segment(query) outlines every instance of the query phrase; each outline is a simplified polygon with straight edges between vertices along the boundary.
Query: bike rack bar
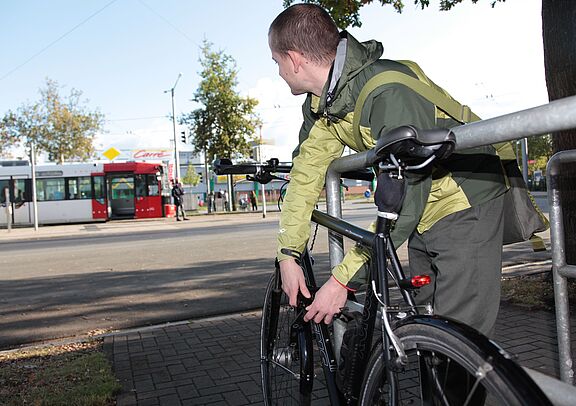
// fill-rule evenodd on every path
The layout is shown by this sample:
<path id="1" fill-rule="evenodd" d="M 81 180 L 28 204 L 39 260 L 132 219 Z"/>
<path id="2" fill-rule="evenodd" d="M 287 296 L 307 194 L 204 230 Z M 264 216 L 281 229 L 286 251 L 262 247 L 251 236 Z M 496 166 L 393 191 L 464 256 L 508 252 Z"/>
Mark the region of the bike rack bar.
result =
<path id="1" fill-rule="evenodd" d="M 514 140 L 531 136 L 541 135 L 564 130 L 576 128 L 576 96 L 573 96 L 553 101 L 547 104 L 513 113 L 452 128 L 452 130 L 456 136 L 456 150 Z"/>
<path id="2" fill-rule="evenodd" d="M 374 160 L 375 154 L 371 150 L 346 156 L 334 160 L 327 170 L 326 179 L 326 194 L 327 210 L 328 214 L 334 217 L 342 218 L 340 182 L 341 174 L 347 172 L 363 169 L 370 166 Z M 331 268 L 342 262 L 344 255 L 344 250 L 343 237 L 335 232 L 329 231 L 329 256 Z"/>
<path id="3" fill-rule="evenodd" d="M 540 106 L 490 119 L 480 121 L 452 128 L 456 138 L 456 151 L 460 150 L 533 136 L 541 135 L 576 128 L 576 96 L 571 96 Z M 549 162 L 547 172 L 548 196 L 550 211 L 552 254 L 554 283 L 561 380 L 568 384 L 573 384 L 574 376 L 570 347 L 569 315 L 566 277 L 576 278 L 576 266 L 566 265 L 564 253 L 564 233 L 559 193 L 557 187 L 558 168 L 561 163 L 576 161 L 576 150 L 572 151 L 562 151 L 554 155 Z M 327 208 L 330 215 L 341 218 L 342 214 L 340 195 L 340 173 L 362 169 L 373 164 L 376 155 L 370 150 L 336 159 L 329 167 L 326 176 Z M 329 236 L 329 251 L 331 268 L 340 263 L 344 257 L 343 238 L 335 234 Z M 533 378 L 549 397 L 554 398 L 554 386 L 532 373 Z M 576 396 L 573 390 L 563 394 L 568 401 L 554 404 L 572 404 Z"/>
<path id="4" fill-rule="evenodd" d="M 576 150 L 558 152 L 548 161 L 546 174 L 548 189 L 548 199 L 550 210 L 552 265 L 557 329 L 559 353 L 560 376 L 562 381 L 574 385 L 574 372 L 571 352 L 569 306 L 568 300 L 567 277 L 576 278 L 576 266 L 567 265 L 565 254 L 565 238 L 562 209 L 560 203 L 559 179 L 561 164 L 576 161 Z"/>

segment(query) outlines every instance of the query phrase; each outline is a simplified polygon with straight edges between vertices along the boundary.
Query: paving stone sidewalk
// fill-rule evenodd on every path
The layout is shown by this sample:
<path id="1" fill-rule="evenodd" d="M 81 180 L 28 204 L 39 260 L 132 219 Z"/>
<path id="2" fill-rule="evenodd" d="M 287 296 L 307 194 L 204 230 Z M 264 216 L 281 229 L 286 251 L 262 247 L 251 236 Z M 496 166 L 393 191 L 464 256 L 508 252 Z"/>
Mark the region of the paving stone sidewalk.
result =
<path id="1" fill-rule="evenodd" d="M 248 405 L 263 404 L 260 391 L 259 350 L 260 311 L 252 312 L 192 321 L 120 333 L 105 338 L 105 349 L 113 363 L 114 371 L 122 383 L 123 389 L 117 400 L 118 406 L 127 405 Z M 504 349 L 516 355 L 521 365 L 555 377 L 559 376 L 555 320 L 552 312 L 536 311 L 503 302 L 496 328 L 495 339 Z M 326 399 L 320 399 L 316 404 L 327 404 Z"/>

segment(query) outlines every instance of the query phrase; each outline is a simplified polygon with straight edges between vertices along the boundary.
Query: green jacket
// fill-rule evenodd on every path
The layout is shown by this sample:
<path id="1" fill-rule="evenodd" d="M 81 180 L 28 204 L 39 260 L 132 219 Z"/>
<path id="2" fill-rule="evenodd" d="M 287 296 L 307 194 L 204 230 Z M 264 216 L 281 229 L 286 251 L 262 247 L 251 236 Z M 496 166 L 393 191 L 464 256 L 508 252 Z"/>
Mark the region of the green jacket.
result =
<path id="1" fill-rule="evenodd" d="M 419 128 L 449 127 L 459 124 L 445 115 L 432 104 L 407 87 L 399 84 L 386 84 L 373 91 L 365 101 L 360 122 L 362 146 L 352 136 L 352 127 L 355 102 L 362 88 L 371 77 L 383 71 L 394 70 L 419 78 L 407 64 L 380 58 L 383 52 L 381 43 L 374 41 L 360 43 L 344 30 L 332 71 L 320 98 L 310 93 L 303 105 L 303 122 L 299 136 L 299 144 L 294 152 L 293 166 L 280 220 L 278 239 L 278 260 L 286 259 L 287 255 L 280 251 L 284 248 L 302 253 L 310 235 L 310 220 L 312 211 L 324 186 L 326 170 L 331 162 L 342 155 L 345 145 L 358 152 L 374 147 L 374 140 L 386 134 L 389 130 L 402 125 L 413 125 Z M 488 146 L 453 155 L 450 160 L 435 168 L 431 176 L 409 178 L 406 199 L 391 236 L 397 247 L 415 231 L 422 233 L 430 229 L 434 223 L 448 215 L 495 198 L 507 190 L 501 164 L 492 147 Z M 369 256 L 362 248 L 356 247 L 348 253 L 343 263 L 333 269 L 333 274 L 340 283 L 347 284 Z M 421 76 L 420 80 L 430 80 Z"/>

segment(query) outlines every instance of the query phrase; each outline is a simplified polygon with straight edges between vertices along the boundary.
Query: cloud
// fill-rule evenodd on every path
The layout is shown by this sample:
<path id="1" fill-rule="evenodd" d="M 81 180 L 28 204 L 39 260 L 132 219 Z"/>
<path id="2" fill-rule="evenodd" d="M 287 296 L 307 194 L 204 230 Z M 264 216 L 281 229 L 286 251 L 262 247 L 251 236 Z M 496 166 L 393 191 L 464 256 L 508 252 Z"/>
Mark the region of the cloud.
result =
<path id="1" fill-rule="evenodd" d="M 259 103 L 256 109 L 263 122 L 262 129 L 262 138 L 269 140 L 273 140 L 276 146 L 276 151 L 280 160 L 291 160 L 291 156 L 293 149 L 298 145 L 298 136 L 302 120 L 301 106 L 305 99 L 306 95 L 296 96 L 292 95 L 289 88 L 281 78 L 277 78 L 263 77 L 258 80 L 255 87 L 251 88 L 248 93 L 252 97 L 258 99 Z"/>
<path id="2" fill-rule="evenodd" d="M 172 147 L 173 133 L 173 127 L 170 121 L 166 119 L 156 119 L 148 121 L 146 125 L 142 125 L 132 129 L 128 129 L 121 125 L 112 125 L 112 129 L 107 132 L 97 134 L 94 144 L 98 150 L 114 147 L 118 149 L 157 148 L 168 148 Z"/>

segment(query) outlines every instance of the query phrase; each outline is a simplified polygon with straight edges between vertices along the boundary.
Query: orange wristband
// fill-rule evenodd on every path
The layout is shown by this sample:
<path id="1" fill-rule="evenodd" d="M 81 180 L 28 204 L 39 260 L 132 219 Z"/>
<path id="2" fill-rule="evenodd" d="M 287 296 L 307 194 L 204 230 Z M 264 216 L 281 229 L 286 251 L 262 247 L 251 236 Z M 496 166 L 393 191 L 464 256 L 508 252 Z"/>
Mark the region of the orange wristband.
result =
<path id="1" fill-rule="evenodd" d="M 347 290 L 353 292 L 357 291 L 343 284 L 339 281 L 332 275 L 331 277 L 341 286 Z"/>

